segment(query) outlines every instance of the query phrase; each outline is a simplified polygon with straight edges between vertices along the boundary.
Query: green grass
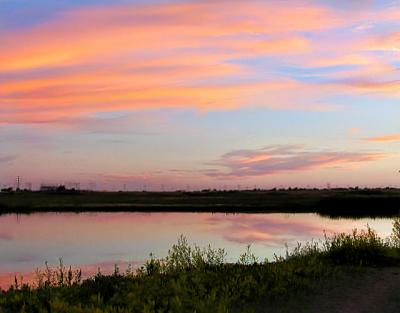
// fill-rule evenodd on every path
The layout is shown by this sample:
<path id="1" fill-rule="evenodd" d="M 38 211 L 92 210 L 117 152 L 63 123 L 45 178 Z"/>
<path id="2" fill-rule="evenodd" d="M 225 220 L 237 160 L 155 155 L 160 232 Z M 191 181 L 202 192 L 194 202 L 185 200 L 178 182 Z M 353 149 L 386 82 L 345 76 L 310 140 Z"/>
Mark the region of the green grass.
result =
<path id="1" fill-rule="evenodd" d="M 170 250 L 167 257 L 163 259 L 150 258 L 140 270 L 121 273 L 117 267 L 114 274 L 107 276 L 100 274 L 81 282 L 80 272 L 65 268 L 61 263 L 59 268 L 54 270 L 49 268 L 38 272 L 37 286 L 33 288 L 26 285 L 12 287 L 0 294 L 0 312 L 38 312 L 76 313 L 89 312 L 103 313 L 148 312 L 154 313 L 169 312 L 225 313 L 230 312 L 257 312 L 261 309 L 267 312 L 279 305 L 297 305 L 303 296 L 319 289 L 328 282 L 338 278 L 344 273 L 369 266 L 399 265 L 400 221 L 395 221 L 391 239 L 380 239 L 373 230 L 355 231 L 351 234 L 339 234 L 320 243 L 310 243 L 303 246 L 299 246 L 284 257 L 277 257 L 272 262 L 258 260 L 249 248 L 244 252 L 236 263 L 227 263 L 225 250 L 219 249 L 191 247 L 183 236 Z"/>

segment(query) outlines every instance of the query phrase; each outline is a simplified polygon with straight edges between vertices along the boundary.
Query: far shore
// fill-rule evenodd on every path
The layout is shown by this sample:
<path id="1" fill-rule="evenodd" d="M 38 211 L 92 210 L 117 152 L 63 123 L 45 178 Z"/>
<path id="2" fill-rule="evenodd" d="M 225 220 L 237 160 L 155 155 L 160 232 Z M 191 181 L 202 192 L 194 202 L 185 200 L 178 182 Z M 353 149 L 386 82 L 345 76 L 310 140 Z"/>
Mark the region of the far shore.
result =
<path id="1" fill-rule="evenodd" d="M 184 191 L 166 192 L 100 192 L 68 190 L 44 192 L 18 191 L 0 193 L 0 214 L 19 213 L 26 214 L 38 212 L 200 212 L 243 213 L 316 213 L 332 217 L 390 217 L 399 215 L 400 209 L 400 189 L 390 188 L 362 189 L 355 188 L 343 189 L 296 189 L 264 190 L 226 191 L 208 190 L 188 192 Z"/>

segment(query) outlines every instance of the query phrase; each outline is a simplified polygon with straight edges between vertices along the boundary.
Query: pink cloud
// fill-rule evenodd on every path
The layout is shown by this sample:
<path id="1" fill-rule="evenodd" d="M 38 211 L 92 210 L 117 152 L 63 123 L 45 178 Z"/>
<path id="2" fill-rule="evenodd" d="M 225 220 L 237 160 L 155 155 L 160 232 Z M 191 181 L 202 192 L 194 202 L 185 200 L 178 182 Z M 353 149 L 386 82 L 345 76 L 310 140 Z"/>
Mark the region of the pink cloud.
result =
<path id="1" fill-rule="evenodd" d="M 119 5 L 82 8 L 60 13 L 52 19 L 23 31 L 1 31 L 2 47 L 0 54 L 0 77 L 1 81 L 0 100 L 0 124 L 58 122 L 67 119 L 74 119 L 97 112 L 169 108 L 206 110 L 230 110 L 242 107 L 262 106 L 279 109 L 324 110 L 335 108 L 326 98 L 338 94 L 371 93 L 378 96 L 399 96 L 397 69 L 386 56 L 371 56 L 371 51 L 391 51 L 398 46 L 398 33 L 380 36 L 363 33 L 354 40 L 344 39 L 340 36 L 319 42 L 308 34 L 320 36 L 325 32 L 336 28 L 364 25 L 368 16 L 371 25 L 379 21 L 396 21 L 400 11 L 394 9 L 380 10 L 371 17 L 368 7 L 356 12 L 346 12 L 307 1 L 295 1 L 289 6 L 284 1 L 220 1 L 192 1 L 188 3 L 173 2 L 161 5 Z M 260 75 L 252 67 L 235 61 L 256 57 L 276 58 L 283 64 L 314 68 L 350 66 L 354 68 L 327 74 L 329 83 L 302 82 L 275 74 L 268 68 Z"/>
<path id="2" fill-rule="evenodd" d="M 221 179 L 243 177 L 251 177 L 293 172 L 323 168 L 340 167 L 348 167 L 354 164 L 369 162 L 382 159 L 388 156 L 384 153 L 372 152 L 343 152 L 326 150 L 316 151 L 306 149 L 300 146 L 269 146 L 255 150 L 236 150 L 225 154 L 219 159 L 215 161 L 206 163 L 214 168 L 205 172 L 210 177 Z"/>
<path id="3" fill-rule="evenodd" d="M 238 2 L 233 5 L 226 1 L 174 3 L 162 5 L 127 5 L 84 8 L 60 14 L 52 20 L 24 31 L 9 31 L 1 33 L 0 72 L 4 77 L 0 94 L 0 106 L 7 109 L 0 112 L 0 123 L 40 123 L 44 121 L 78 117 L 100 111 L 170 108 L 194 108 L 200 110 L 231 109 L 255 103 L 277 107 L 302 107 L 301 103 L 294 104 L 286 95 L 288 89 L 298 89 L 296 81 L 280 79 L 261 79 L 253 76 L 247 67 L 230 62 L 235 59 L 259 56 L 302 55 L 312 51 L 312 43 L 301 33 L 307 31 L 318 31 L 340 24 L 333 12 L 323 6 L 296 4 L 290 6 L 256 1 Z M 266 101 L 265 92 L 275 101 Z"/>
<path id="4" fill-rule="evenodd" d="M 0 163 L 9 163 L 15 160 L 16 158 L 16 156 L 9 155 L 3 156 L 0 155 Z"/>

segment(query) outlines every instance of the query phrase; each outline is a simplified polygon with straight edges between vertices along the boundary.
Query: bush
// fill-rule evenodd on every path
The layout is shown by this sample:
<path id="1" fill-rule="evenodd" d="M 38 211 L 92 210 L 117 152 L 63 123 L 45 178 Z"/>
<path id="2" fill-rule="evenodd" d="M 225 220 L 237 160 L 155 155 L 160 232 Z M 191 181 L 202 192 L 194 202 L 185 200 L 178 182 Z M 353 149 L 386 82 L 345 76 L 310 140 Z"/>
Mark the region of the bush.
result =
<path id="1" fill-rule="evenodd" d="M 352 234 L 344 234 L 344 233 L 336 235 L 332 238 L 326 239 L 326 254 L 328 258 L 337 264 L 368 266 L 374 265 L 378 265 L 386 263 L 389 261 L 389 252 L 391 248 L 390 242 L 378 237 L 377 233 L 369 227 L 365 230 L 359 231 L 357 229 L 353 230 Z"/>

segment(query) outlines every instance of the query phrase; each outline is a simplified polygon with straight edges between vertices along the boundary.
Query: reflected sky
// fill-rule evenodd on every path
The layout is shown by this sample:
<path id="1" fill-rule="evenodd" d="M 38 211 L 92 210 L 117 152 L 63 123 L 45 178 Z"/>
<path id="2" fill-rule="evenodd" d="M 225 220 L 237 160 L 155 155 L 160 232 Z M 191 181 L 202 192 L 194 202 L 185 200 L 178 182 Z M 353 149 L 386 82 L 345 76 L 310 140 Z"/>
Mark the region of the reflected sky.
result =
<path id="1" fill-rule="evenodd" d="M 163 258 L 182 233 L 193 244 L 225 248 L 228 254 L 228 260 L 235 261 L 248 244 L 252 244 L 252 250 L 261 258 L 272 258 L 274 254 L 285 254 L 285 244 L 292 248 L 298 242 L 322 239 L 325 233 L 330 234 L 340 232 L 348 232 L 355 228 L 365 228 L 368 224 L 382 236 L 388 236 L 391 231 L 391 219 L 331 219 L 312 214 L 226 214 L 196 213 L 84 213 L 80 214 L 70 213 L 62 214 L 47 213 L 27 215 L 8 215 L 0 216 L 0 286 L 4 287 L 14 280 L 14 274 L 23 275 L 27 281 L 32 277 L 31 271 L 47 262 L 51 265 L 57 265 L 59 258 L 64 259 L 64 264 L 82 268 L 85 275 L 95 274 L 100 267 L 105 273 L 112 271 L 114 264 L 119 264 L 123 269 L 129 264 L 136 266 L 148 259 L 150 253 Z"/>

